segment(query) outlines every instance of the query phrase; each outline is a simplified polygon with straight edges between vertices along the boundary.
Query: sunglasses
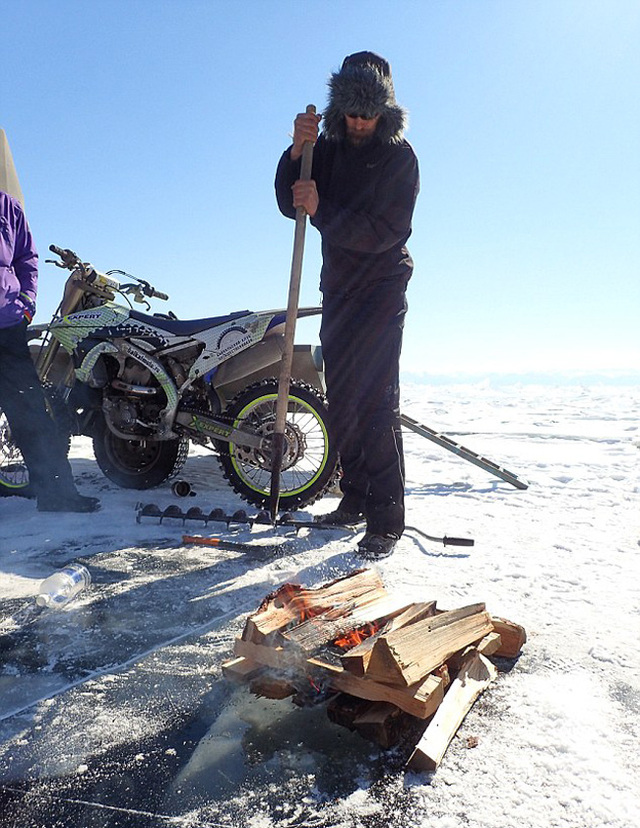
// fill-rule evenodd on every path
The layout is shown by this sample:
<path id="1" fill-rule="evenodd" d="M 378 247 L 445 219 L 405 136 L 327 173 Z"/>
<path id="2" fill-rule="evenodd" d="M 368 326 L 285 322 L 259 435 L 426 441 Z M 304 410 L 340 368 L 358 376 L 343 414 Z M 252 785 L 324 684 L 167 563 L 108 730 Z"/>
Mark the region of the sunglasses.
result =
<path id="1" fill-rule="evenodd" d="M 346 113 L 346 117 L 353 119 L 369 120 L 373 120 L 378 116 L 377 114 L 373 115 L 364 114 L 360 113 Z"/>

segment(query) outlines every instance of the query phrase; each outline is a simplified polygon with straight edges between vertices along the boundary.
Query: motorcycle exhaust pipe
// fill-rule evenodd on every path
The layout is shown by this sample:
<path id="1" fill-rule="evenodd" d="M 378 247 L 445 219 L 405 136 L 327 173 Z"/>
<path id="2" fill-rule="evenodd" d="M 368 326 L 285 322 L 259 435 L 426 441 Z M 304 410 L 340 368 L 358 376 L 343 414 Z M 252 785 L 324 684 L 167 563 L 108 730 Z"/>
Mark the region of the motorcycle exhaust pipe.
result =
<path id="1" fill-rule="evenodd" d="M 143 396 L 149 396 L 157 394 L 157 389 L 152 387 L 130 384 L 117 379 L 114 379 L 111 384 L 114 389 L 128 393 Z"/>

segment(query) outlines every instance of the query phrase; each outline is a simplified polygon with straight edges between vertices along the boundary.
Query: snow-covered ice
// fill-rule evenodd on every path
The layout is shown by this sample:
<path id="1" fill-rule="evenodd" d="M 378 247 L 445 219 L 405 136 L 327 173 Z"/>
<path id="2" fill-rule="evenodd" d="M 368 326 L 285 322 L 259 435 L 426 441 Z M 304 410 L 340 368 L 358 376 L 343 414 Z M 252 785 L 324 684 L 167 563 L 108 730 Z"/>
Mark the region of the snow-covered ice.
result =
<path id="1" fill-rule="evenodd" d="M 487 385 L 405 386 L 403 411 L 530 481 L 527 491 L 519 490 L 412 432 L 404 432 L 407 467 L 407 523 L 433 535 L 474 537 L 475 547 L 442 546 L 408 530 L 393 555 L 378 565 L 387 586 L 414 599 L 436 599 L 442 608 L 483 600 L 491 612 L 523 624 L 529 637 L 519 661 L 506 666 L 468 715 L 435 775 L 404 773 L 402 749 L 386 753 L 328 721 L 324 707 L 300 710 L 288 701 L 259 700 L 223 679 L 220 668 L 245 620 L 266 593 L 287 579 L 317 585 L 360 566 L 352 535 L 319 531 L 288 536 L 283 530 L 232 530 L 227 536 L 243 541 L 282 541 L 282 553 L 274 559 L 182 544 L 182 525 L 135 520 L 137 502 L 234 510 L 246 505 L 228 488 L 211 453 L 194 449 L 181 475 L 197 495 L 179 502 L 168 485 L 145 493 L 119 489 L 100 474 L 87 439 L 74 439 L 71 457 L 82 491 L 102 497 L 103 511 L 89 516 L 39 514 L 32 502 L 17 498 L 0 499 L 0 808 L 2 828 L 36 826 L 206 826 L 366 828 L 393 826 L 501 828 L 629 828 L 639 803 L 640 625 L 638 472 L 640 387 Z M 33 598 L 42 579 L 71 560 L 86 564 L 94 583 L 62 611 L 33 612 Z M 336 500 L 329 496 L 305 510 L 309 516 L 334 508 Z"/>

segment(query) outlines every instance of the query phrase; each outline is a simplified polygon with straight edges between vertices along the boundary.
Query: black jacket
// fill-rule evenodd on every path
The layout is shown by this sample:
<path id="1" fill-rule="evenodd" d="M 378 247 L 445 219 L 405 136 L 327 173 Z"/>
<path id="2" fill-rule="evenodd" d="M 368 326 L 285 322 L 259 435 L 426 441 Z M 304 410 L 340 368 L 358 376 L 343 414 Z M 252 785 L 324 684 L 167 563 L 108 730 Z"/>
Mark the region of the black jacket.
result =
<path id="1" fill-rule="evenodd" d="M 312 177 L 316 182 L 320 201 L 318 210 L 310 222 L 321 232 L 323 262 L 320 287 L 323 292 L 348 295 L 371 284 L 390 279 L 402 279 L 406 284 L 414 266 L 406 244 L 411 232 L 411 221 L 419 186 L 418 162 L 411 145 L 405 140 L 385 144 L 375 141 L 363 147 L 354 147 L 345 141 L 328 140 L 321 134 L 314 148 Z M 291 162 L 289 148 L 280 159 L 275 184 L 279 208 L 286 217 L 295 218 L 290 186 L 299 178 L 301 161 Z"/>

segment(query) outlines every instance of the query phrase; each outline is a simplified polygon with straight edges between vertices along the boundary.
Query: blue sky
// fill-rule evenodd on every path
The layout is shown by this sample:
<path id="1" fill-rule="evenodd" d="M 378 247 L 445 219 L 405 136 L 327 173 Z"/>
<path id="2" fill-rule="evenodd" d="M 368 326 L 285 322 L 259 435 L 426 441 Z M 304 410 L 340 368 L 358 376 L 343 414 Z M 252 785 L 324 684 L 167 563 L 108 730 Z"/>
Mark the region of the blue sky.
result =
<path id="1" fill-rule="evenodd" d="M 369 0 L 246 0 L 242 3 L 229 0 L 0 0 L 4 53 L 0 94 L 0 124 L 7 133 L 42 260 L 50 243 L 71 248 L 103 270 L 118 268 L 146 278 L 172 297 L 167 306 L 183 318 L 286 305 L 294 225 L 279 214 L 272 190 L 277 159 L 288 143 L 293 117 L 309 103 L 325 106 L 327 77 L 348 53 L 370 48 L 391 60 L 398 100 L 411 112 L 408 136 L 420 159 L 422 184 L 410 247 L 417 266 L 410 287 L 402 370 L 445 376 L 587 371 L 640 376 L 640 338 L 637 319 L 640 306 L 640 3 L 636 0 Z M 301 303 L 318 304 L 319 237 L 307 228 Z M 45 321 L 59 301 L 62 271 L 42 264 L 38 321 Z M 299 325 L 297 341 L 318 341 L 313 322 Z"/>

